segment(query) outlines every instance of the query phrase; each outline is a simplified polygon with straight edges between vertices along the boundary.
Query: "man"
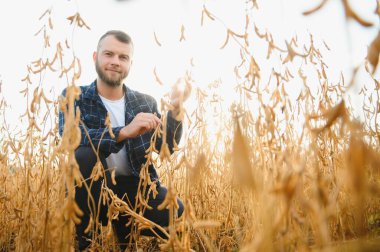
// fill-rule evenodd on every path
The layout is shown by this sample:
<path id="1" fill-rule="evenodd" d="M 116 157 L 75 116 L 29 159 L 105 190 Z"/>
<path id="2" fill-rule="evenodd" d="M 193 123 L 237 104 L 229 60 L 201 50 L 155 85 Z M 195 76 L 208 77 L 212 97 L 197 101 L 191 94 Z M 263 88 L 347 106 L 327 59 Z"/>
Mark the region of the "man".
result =
<path id="1" fill-rule="evenodd" d="M 93 169 L 98 159 L 91 146 L 91 142 L 97 150 L 99 145 L 99 157 L 105 169 L 115 168 L 117 185 L 112 190 L 121 198 L 126 194 L 133 210 L 138 187 L 140 169 L 146 161 L 146 151 L 150 146 L 150 141 L 154 131 L 158 127 L 162 127 L 161 117 L 157 107 L 157 103 L 153 97 L 132 90 L 124 85 L 123 81 L 128 75 L 132 64 L 133 50 L 133 43 L 129 35 L 121 31 L 111 30 L 104 34 L 99 40 L 97 50 L 93 56 L 98 77 L 90 86 L 80 86 L 81 92 L 79 100 L 75 101 L 75 107 L 79 107 L 82 122 L 80 126 L 81 134 L 81 142 L 75 153 L 80 170 L 86 182 L 91 188 L 91 196 L 84 186 L 76 188 L 76 202 L 84 213 L 80 224 L 76 225 L 76 233 L 80 251 L 89 246 L 91 236 L 89 232 L 85 232 L 91 218 L 95 220 L 97 215 L 103 223 L 107 220 L 106 215 L 106 209 L 98 209 L 100 194 L 103 180 L 92 181 L 90 178 Z M 171 152 L 173 151 L 174 144 L 179 142 L 182 132 L 182 123 L 176 120 L 182 102 L 187 99 L 191 88 L 188 84 L 184 90 L 174 85 L 171 96 L 172 110 L 168 112 L 166 141 Z M 160 211 L 156 207 L 163 202 L 168 190 L 159 183 L 157 172 L 151 164 L 149 170 L 150 179 L 156 183 L 158 194 L 155 198 L 150 193 L 148 203 L 153 210 L 146 210 L 143 216 L 162 226 L 168 226 L 169 220 L 169 213 L 167 209 Z M 125 227 L 129 220 L 128 216 L 119 215 L 119 219 L 113 222 L 115 230 L 122 248 L 128 243 L 131 226 Z M 105 125 L 107 112 L 110 116 L 114 138 Z M 59 131 L 62 136 L 64 125 L 64 115 L 60 111 L 59 120 Z M 178 216 L 182 215 L 184 207 L 181 200 L 176 198 L 179 206 Z M 156 147 L 159 151 L 163 140 L 159 137 L 156 142 Z M 155 235 L 149 231 L 143 231 L 143 235 Z M 90 196 L 94 198 L 94 203 L 90 204 Z M 106 185 L 113 185 L 109 180 Z M 65 89 L 63 95 L 67 94 Z"/>

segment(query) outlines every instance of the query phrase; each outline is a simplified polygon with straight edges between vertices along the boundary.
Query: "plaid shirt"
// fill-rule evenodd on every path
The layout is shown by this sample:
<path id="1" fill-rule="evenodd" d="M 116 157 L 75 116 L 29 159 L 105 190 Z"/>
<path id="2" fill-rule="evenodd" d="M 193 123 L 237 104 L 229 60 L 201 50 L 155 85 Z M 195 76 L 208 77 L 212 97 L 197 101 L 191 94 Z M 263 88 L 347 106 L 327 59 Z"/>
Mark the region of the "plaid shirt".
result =
<path id="1" fill-rule="evenodd" d="M 90 139 L 96 148 L 99 144 L 99 149 L 106 157 L 111 153 L 116 153 L 120 151 L 125 144 L 127 155 L 133 176 L 139 177 L 139 173 L 142 166 L 146 161 L 146 151 L 150 145 L 150 140 L 152 136 L 153 132 L 148 132 L 134 138 L 130 138 L 118 143 L 116 142 L 120 131 L 123 127 L 113 127 L 112 130 L 116 138 L 112 139 L 105 125 L 107 111 L 97 91 L 95 80 L 93 83 L 87 86 L 80 86 L 81 92 L 79 100 L 76 100 L 74 106 L 79 107 L 82 121 L 84 125 L 80 124 L 81 136 L 81 141 L 79 146 L 90 146 Z M 162 117 L 158 111 L 156 100 L 150 96 L 130 89 L 124 85 L 125 95 L 125 125 L 129 124 L 139 112 L 152 113 L 156 113 L 159 118 Z M 174 119 L 169 110 L 167 118 L 167 143 L 171 153 L 173 150 L 174 142 L 179 143 L 182 133 L 182 123 Z M 59 132 L 62 136 L 64 125 L 64 115 L 60 110 L 59 117 Z M 159 180 L 154 166 L 150 164 L 149 171 L 152 181 Z M 162 144 L 162 139 L 157 137 L 156 148 L 159 151 Z M 66 96 L 66 89 L 62 92 L 62 96 Z M 86 136 L 85 130 L 88 132 L 89 138 Z"/>

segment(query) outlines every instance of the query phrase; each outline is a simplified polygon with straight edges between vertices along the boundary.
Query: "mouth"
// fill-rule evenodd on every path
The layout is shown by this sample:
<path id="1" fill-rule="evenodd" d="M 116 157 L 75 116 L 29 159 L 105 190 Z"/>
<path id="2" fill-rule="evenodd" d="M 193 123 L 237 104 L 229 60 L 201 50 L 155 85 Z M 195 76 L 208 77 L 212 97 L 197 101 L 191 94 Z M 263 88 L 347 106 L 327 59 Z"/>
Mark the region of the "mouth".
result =
<path id="1" fill-rule="evenodd" d="M 115 69 L 106 69 L 106 71 L 118 73 L 119 73 L 121 72 Z"/>

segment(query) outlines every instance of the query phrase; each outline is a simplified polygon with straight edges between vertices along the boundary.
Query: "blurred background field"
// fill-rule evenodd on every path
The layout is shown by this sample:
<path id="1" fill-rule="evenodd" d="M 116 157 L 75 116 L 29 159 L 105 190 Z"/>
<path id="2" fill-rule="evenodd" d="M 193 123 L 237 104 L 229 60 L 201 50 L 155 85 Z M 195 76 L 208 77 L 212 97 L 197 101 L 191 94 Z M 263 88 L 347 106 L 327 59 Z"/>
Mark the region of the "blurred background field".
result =
<path id="1" fill-rule="evenodd" d="M 193 85 L 193 92 L 183 111 L 185 128 L 184 135 L 176 153 L 170 157 L 148 152 L 151 162 L 155 163 L 164 184 L 185 201 L 186 209 L 183 218 L 173 221 L 168 230 L 170 239 L 159 239 L 157 244 L 147 237 L 139 237 L 134 250 L 153 251 L 159 249 L 169 251 L 376 251 L 380 246 L 379 236 L 380 228 L 379 86 L 377 66 L 380 49 L 379 24 L 380 9 L 377 1 L 311 1 L 307 3 L 279 1 L 146 1 L 133 0 L 98 3 L 79 1 L 54 1 L 49 5 L 39 1 L 25 13 L 9 12 L 13 16 L 1 21 L 5 41 L 1 48 L 0 87 L 0 245 L 1 251 L 68 251 L 73 249 L 73 222 L 77 220 L 79 212 L 72 200 L 72 187 L 81 179 L 71 158 L 75 146 L 60 138 L 57 131 L 58 96 L 63 88 L 88 84 L 96 77 L 91 57 L 98 37 L 108 29 L 121 29 L 132 34 L 136 47 L 134 65 L 126 83 L 134 89 L 151 94 L 161 103 L 162 113 L 166 110 L 165 102 L 170 87 L 179 77 Z M 93 237 L 91 250 L 108 251 L 115 248 L 116 244 L 110 225 L 103 227 L 99 224 L 100 234 Z M 31 30 L 14 29 L 11 19 L 27 23 Z M 8 7 L 16 10 L 31 3 L 19 1 L 21 5 Z M 69 122 L 75 128 L 79 122 L 71 115 Z M 135 222 L 140 231 L 144 219 Z M 112 197 L 111 193 L 105 190 L 104 197 Z M 70 193 L 65 197 L 66 187 Z"/>

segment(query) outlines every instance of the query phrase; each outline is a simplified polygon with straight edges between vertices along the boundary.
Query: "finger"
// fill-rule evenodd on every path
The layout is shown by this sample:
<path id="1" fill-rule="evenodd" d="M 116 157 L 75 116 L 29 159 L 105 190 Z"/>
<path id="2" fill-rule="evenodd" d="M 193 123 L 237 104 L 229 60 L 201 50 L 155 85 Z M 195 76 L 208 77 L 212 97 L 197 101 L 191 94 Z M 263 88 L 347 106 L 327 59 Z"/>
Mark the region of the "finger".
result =
<path id="1" fill-rule="evenodd" d="M 155 119 L 155 126 L 154 127 L 155 129 L 161 125 L 161 120 L 159 119 Z"/>
<path id="2" fill-rule="evenodd" d="M 156 128 L 157 124 L 157 123 L 153 117 L 145 119 L 148 125 L 149 125 L 149 129 L 147 130 L 154 130 Z"/>
<path id="3" fill-rule="evenodd" d="M 143 122 L 148 122 L 150 119 L 150 115 L 147 113 L 139 113 L 136 117 L 137 120 Z"/>
<path id="4" fill-rule="evenodd" d="M 155 125 L 156 128 L 157 126 L 158 125 L 161 124 L 161 119 L 154 115 L 154 120 L 157 125 Z"/>
<path id="5" fill-rule="evenodd" d="M 152 118 L 153 114 L 152 113 L 148 113 L 142 112 L 137 115 L 140 115 L 140 118 L 144 119 L 148 119 Z"/>
<path id="6" fill-rule="evenodd" d="M 144 133 L 150 130 L 151 128 L 149 121 L 144 121 L 142 125 L 142 129 L 144 132 Z"/>
<path id="7" fill-rule="evenodd" d="M 147 113 L 141 112 L 137 114 L 136 117 L 137 118 L 144 118 L 146 114 Z"/>
<path id="8" fill-rule="evenodd" d="M 140 114 L 136 115 L 137 120 L 140 121 L 147 127 L 146 130 L 151 130 L 156 128 L 157 126 L 157 125 L 161 124 L 161 120 L 155 115 L 151 113 L 138 113 Z M 147 126 L 148 125 L 150 126 Z"/>
<path id="9" fill-rule="evenodd" d="M 155 124 L 160 124 L 161 122 L 160 118 L 158 118 L 155 114 L 147 113 L 146 117 L 147 117 L 154 122 L 154 129 L 157 125 Z"/>
<path id="10" fill-rule="evenodd" d="M 154 119 L 149 119 L 149 124 L 150 128 L 149 129 L 151 130 L 155 128 L 155 123 Z"/>

